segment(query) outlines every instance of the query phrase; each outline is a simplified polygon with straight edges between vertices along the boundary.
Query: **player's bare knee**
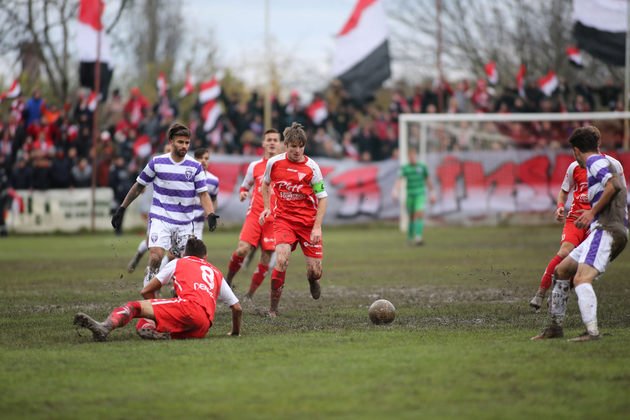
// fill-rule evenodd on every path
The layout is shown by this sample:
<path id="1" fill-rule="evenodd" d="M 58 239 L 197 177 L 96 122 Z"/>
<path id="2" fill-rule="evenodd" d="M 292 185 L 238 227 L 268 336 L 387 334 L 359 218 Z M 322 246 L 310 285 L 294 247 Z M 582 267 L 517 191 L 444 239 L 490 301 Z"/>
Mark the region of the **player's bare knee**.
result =
<path id="1" fill-rule="evenodd" d="M 236 251 L 234 252 L 240 257 L 244 257 L 249 253 L 250 253 L 253 247 L 248 243 L 244 242 L 240 242 L 237 247 Z"/>
<path id="2" fill-rule="evenodd" d="M 322 268 L 321 261 L 316 261 L 314 262 L 309 262 L 307 266 L 307 277 L 309 281 L 319 280 L 322 276 L 322 272 L 323 272 Z"/>
<path id="3" fill-rule="evenodd" d="M 149 255 L 149 266 L 153 269 L 159 268 L 161 263 L 162 259 L 163 256 L 158 253 L 152 252 Z"/>
<path id="4" fill-rule="evenodd" d="M 262 264 L 268 266 L 271 260 L 272 252 L 270 251 L 263 251 L 262 253 L 261 251 L 260 262 Z"/>
<path id="5" fill-rule="evenodd" d="M 309 281 L 313 281 L 318 280 L 322 277 L 322 271 L 321 267 L 317 268 L 309 268 L 307 271 L 307 277 Z"/>
<path id="6" fill-rule="evenodd" d="M 555 268 L 554 273 L 556 278 L 559 279 L 568 279 L 572 274 L 564 267 L 559 265 Z"/>
<path id="7" fill-rule="evenodd" d="M 287 270 L 289 263 L 289 261 L 287 257 L 278 255 L 276 261 L 276 269 L 279 271 L 283 272 Z"/>

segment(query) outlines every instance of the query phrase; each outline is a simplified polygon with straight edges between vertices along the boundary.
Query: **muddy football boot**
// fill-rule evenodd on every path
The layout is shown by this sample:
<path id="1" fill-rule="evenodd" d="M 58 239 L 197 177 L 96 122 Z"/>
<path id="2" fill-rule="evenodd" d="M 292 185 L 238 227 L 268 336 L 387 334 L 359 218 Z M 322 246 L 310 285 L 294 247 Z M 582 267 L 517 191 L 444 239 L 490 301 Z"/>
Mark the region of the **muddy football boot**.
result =
<path id="1" fill-rule="evenodd" d="M 321 289 L 320 285 L 319 280 L 309 280 L 310 293 L 311 293 L 312 298 L 316 300 L 320 298 L 321 293 Z"/>
<path id="2" fill-rule="evenodd" d="M 541 333 L 531 338 L 531 340 L 539 340 L 559 338 L 563 338 L 563 331 L 562 327 L 558 325 L 553 324 L 548 327 L 544 329 Z"/>
<path id="3" fill-rule="evenodd" d="M 89 316 L 83 313 L 76 313 L 74 320 L 74 325 L 89 329 L 92 332 L 94 341 L 101 342 L 105 341 L 111 329 L 107 327 L 104 323 L 100 323 Z"/>

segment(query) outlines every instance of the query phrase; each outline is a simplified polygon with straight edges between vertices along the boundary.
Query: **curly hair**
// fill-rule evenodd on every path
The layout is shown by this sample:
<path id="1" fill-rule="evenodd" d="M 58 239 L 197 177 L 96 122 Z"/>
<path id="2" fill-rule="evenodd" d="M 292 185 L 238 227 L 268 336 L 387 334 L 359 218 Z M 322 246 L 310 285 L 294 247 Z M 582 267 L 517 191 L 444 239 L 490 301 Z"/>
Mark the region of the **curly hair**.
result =
<path id="1" fill-rule="evenodd" d="M 300 146 L 304 146 L 307 141 L 307 136 L 303 126 L 297 122 L 293 122 L 290 127 L 284 128 L 283 135 L 285 144 L 297 144 Z"/>

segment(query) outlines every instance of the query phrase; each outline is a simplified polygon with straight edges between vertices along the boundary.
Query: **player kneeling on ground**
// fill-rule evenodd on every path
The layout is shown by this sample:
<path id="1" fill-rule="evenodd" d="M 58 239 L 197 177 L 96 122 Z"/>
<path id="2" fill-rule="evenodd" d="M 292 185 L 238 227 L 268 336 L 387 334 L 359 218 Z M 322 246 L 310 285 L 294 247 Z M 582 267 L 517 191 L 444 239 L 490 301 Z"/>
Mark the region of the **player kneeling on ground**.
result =
<path id="1" fill-rule="evenodd" d="M 133 301 L 114 309 L 105 321 L 99 323 L 84 313 L 76 313 L 73 324 L 92 330 L 94 341 L 105 341 L 110 331 L 124 326 L 134 318 L 145 318 L 155 321 L 155 327 L 144 327 L 136 332 L 144 339 L 166 339 L 203 338 L 207 333 L 213 322 L 216 306 L 217 297 L 232 309 L 232 329 L 229 335 L 238 336 L 240 332 L 242 310 L 238 300 L 218 269 L 206 261 L 207 252 L 205 244 L 200 239 L 190 238 L 186 244 L 184 257 L 170 262 L 142 289 L 141 293 L 147 300 Z M 164 285 L 172 279 L 178 297 L 169 299 L 149 299 Z"/>

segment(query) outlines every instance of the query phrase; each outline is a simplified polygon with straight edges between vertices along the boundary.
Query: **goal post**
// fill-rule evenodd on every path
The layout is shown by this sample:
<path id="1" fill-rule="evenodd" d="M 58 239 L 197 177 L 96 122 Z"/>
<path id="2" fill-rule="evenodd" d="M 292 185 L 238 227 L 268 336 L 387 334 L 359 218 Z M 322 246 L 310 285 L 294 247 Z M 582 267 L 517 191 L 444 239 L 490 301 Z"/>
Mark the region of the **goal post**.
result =
<path id="1" fill-rule="evenodd" d="M 630 112 L 591 112 L 587 113 L 435 114 L 399 114 L 399 162 L 401 166 L 407 163 L 409 150 L 416 151 L 419 161 L 427 164 L 437 195 L 437 205 L 427 204 L 427 222 L 449 222 L 465 224 L 476 222 L 495 224 L 505 221 L 506 216 L 547 215 L 547 210 L 553 210 L 553 203 L 559 187 L 558 174 L 563 175 L 573 157 L 566 141 L 574 128 L 588 123 L 597 126 L 602 133 L 602 150 L 617 153 L 616 146 L 622 143 L 624 120 L 630 120 Z M 404 186 L 401 190 L 400 228 L 404 231 L 409 223 L 404 204 L 405 192 Z M 449 165 L 456 170 L 456 174 L 448 172 Z"/>

